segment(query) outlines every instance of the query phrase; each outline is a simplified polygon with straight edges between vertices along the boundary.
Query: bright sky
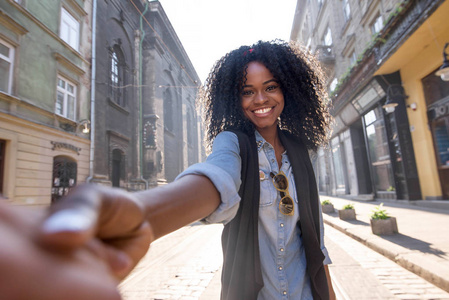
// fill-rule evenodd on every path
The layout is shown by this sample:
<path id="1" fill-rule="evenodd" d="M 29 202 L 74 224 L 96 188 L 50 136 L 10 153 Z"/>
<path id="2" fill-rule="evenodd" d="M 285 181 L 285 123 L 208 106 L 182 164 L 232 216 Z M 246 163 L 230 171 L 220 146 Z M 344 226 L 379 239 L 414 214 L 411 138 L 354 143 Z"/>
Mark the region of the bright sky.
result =
<path id="1" fill-rule="evenodd" d="M 249 45 L 261 40 L 270 40 L 278 38 L 288 41 L 290 34 L 297 0 L 172 0 L 159 0 L 185 49 L 202 82 L 205 80 L 214 63 L 226 53 L 242 45 Z"/>

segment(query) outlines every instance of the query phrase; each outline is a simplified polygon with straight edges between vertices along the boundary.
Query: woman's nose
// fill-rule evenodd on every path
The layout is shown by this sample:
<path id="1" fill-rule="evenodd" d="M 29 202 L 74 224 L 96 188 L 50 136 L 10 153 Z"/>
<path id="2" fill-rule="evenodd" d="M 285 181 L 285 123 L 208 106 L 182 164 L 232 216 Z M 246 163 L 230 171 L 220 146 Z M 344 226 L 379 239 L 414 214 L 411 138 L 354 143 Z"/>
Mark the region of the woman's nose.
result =
<path id="1" fill-rule="evenodd" d="M 263 94 L 265 93 L 260 93 L 262 92 L 256 94 L 256 96 L 255 101 L 258 102 L 262 103 L 266 101 L 267 100 L 265 95 Z"/>

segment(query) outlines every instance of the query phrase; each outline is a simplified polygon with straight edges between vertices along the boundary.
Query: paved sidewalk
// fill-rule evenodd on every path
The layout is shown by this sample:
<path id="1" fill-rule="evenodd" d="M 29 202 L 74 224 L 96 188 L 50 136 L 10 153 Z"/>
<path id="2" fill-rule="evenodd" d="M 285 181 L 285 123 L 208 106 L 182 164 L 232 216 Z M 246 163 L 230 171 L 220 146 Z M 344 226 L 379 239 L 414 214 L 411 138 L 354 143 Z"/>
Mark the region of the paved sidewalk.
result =
<path id="1" fill-rule="evenodd" d="M 385 256 L 444 290 L 449 292 L 449 203 L 439 202 L 440 208 L 431 208 L 414 205 L 407 201 L 394 201 L 388 202 L 383 199 L 384 207 L 390 215 L 396 217 L 399 233 L 391 236 L 375 236 L 371 231 L 369 216 L 374 207 L 380 205 L 381 201 L 359 201 L 327 196 L 320 196 L 321 200 L 330 199 L 335 208 L 335 212 L 328 214 L 323 214 L 324 222 L 329 225 L 339 230 Z M 355 206 L 357 220 L 345 221 L 339 219 L 337 210 L 349 203 Z"/>

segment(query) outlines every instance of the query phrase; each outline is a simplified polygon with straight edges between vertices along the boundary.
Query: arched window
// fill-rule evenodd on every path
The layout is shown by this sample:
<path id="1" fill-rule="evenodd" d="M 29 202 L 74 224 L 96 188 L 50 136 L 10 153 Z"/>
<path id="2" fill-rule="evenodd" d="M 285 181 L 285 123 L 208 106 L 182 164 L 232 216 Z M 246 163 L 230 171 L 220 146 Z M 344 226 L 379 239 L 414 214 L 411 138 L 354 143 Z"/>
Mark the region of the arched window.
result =
<path id="1" fill-rule="evenodd" d="M 69 192 L 69 190 L 75 186 L 77 182 L 77 165 L 76 161 L 69 157 L 61 156 L 56 156 L 53 160 L 53 166 L 52 189 L 51 202 L 54 203 Z"/>
<path id="2" fill-rule="evenodd" d="M 165 90 L 163 95 L 164 107 L 164 120 L 165 128 L 173 132 L 174 128 L 173 113 L 173 101 L 171 93 L 167 90 Z"/>
<path id="3" fill-rule="evenodd" d="M 122 52 L 119 46 L 115 45 L 112 50 L 110 54 L 110 79 L 109 77 L 110 85 L 110 96 L 111 100 L 121 106 L 125 106 L 125 99 L 124 94 L 125 90 L 124 85 L 125 87 L 125 71 L 124 73 L 125 66 L 124 57 Z"/>

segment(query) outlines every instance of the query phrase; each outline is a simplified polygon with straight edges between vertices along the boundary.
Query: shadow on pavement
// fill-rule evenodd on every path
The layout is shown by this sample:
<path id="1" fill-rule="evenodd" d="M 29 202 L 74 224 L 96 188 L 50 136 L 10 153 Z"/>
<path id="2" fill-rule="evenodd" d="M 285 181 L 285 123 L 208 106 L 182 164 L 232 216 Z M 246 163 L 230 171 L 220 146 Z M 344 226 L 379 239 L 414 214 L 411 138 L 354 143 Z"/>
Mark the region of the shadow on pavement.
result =
<path id="1" fill-rule="evenodd" d="M 403 234 L 398 233 L 394 235 L 389 236 L 385 235 L 380 235 L 379 237 L 401 246 L 408 249 L 412 250 L 416 250 L 421 252 L 435 255 L 439 257 L 443 258 L 447 257 L 448 253 L 439 249 L 433 248 L 431 244 L 414 238 Z"/>

